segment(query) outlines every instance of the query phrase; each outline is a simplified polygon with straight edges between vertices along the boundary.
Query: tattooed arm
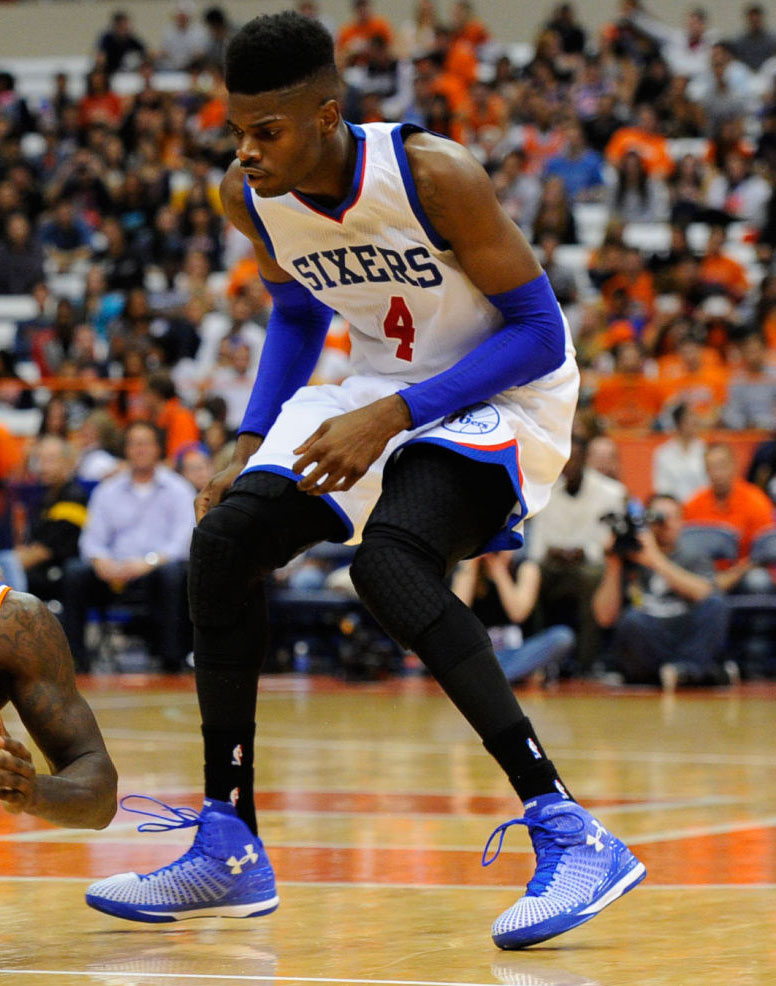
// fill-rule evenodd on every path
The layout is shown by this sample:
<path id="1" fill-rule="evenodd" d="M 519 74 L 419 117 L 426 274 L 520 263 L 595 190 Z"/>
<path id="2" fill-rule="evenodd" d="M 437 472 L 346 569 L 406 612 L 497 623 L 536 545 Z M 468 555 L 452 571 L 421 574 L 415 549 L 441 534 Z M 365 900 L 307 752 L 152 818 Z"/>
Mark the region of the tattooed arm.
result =
<path id="1" fill-rule="evenodd" d="M 0 800 L 11 813 L 25 812 L 62 826 L 100 828 L 107 826 L 115 814 L 117 775 L 92 712 L 76 687 L 72 660 L 65 636 L 57 620 L 43 603 L 27 593 L 10 592 L 0 608 L 0 665 L 9 688 L 9 696 L 29 733 L 47 760 L 51 775 L 36 774 L 29 751 L 0 728 Z"/>

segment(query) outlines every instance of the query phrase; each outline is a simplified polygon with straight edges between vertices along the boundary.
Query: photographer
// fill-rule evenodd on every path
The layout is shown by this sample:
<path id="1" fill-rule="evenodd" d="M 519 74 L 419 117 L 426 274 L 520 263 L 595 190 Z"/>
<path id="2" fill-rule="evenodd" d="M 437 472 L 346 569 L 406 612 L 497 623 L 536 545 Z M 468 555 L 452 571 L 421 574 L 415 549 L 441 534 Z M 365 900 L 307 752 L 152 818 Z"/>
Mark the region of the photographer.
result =
<path id="1" fill-rule="evenodd" d="M 614 642 L 616 666 L 628 684 L 660 684 L 670 690 L 678 685 L 729 683 L 738 676 L 733 662 L 718 663 L 726 644 L 728 612 L 724 599 L 715 592 L 714 571 L 711 561 L 684 554 L 678 545 L 682 527 L 681 505 L 673 496 L 658 493 L 649 500 L 645 516 L 613 528 L 610 545 L 606 551 L 604 576 L 592 599 L 593 614 L 601 627 L 615 627 Z"/>

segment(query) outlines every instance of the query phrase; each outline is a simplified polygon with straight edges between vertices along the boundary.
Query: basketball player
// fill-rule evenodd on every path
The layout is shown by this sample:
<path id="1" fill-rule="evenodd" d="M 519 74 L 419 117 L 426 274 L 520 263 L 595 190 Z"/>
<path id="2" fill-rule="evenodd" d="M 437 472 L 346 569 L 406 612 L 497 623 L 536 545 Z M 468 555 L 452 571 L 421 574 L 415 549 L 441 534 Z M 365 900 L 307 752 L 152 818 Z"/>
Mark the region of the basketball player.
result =
<path id="1" fill-rule="evenodd" d="M 205 747 L 205 802 L 201 815 L 178 809 L 168 827 L 199 826 L 193 847 L 183 858 L 149 875 L 124 874 L 98 882 L 86 894 L 90 906 L 140 921 L 166 921 L 208 914 L 247 916 L 270 912 L 278 902 L 271 866 L 256 833 L 253 792 L 253 742 L 257 685 L 266 639 L 264 577 L 314 542 L 361 540 L 350 574 L 363 601 L 391 636 L 417 653 L 479 735 L 525 804 L 525 816 L 504 824 L 527 824 L 538 855 L 538 869 L 526 895 L 496 921 L 493 939 L 504 948 L 518 948 L 552 937 L 587 920 L 643 878 L 644 865 L 569 796 L 497 663 L 485 628 L 445 586 L 445 576 L 461 558 L 520 544 L 522 519 L 543 506 L 567 456 L 579 380 L 569 332 L 547 280 L 518 229 L 500 209 L 486 174 L 463 148 L 408 125 L 349 126 L 340 116 L 339 87 L 329 34 L 315 22 L 287 13 L 253 19 L 232 39 L 226 61 L 229 122 L 238 153 L 223 182 L 222 197 L 228 218 L 253 242 L 260 272 L 274 303 L 257 380 L 239 435 L 234 461 L 198 497 L 189 579 L 197 684 Z M 323 344 L 334 308 L 351 323 L 352 375 L 340 386 L 305 387 Z"/>
<path id="2" fill-rule="evenodd" d="M 91 710 L 76 688 L 72 659 L 60 624 L 44 603 L 31 595 L 0 586 L 0 708 L 11 702 L 49 764 L 51 775 L 38 774 L 33 766 L 31 754 L 22 743 L 10 737 L 0 718 L 0 802 L 11 814 L 26 813 L 63 826 L 101 829 L 107 826 L 115 814 L 117 775 Z"/>

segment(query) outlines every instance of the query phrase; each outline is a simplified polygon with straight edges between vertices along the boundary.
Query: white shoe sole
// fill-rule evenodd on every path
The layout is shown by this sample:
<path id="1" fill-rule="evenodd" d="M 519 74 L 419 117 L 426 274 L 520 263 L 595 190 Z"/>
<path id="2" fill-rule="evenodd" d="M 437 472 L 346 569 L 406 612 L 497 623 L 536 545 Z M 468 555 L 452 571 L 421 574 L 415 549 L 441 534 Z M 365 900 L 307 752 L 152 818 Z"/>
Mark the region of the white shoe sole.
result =
<path id="1" fill-rule="evenodd" d="M 210 917 L 231 918 L 242 918 L 260 915 L 276 909 L 279 903 L 279 899 L 277 895 L 269 900 L 238 905 L 191 909 L 186 911 L 176 911 L 166 912 L 155 910 L 150 911 L 138 909 L 137 913 L 159 918 L 166 918 L 170 920 L 181 920 Z"/>

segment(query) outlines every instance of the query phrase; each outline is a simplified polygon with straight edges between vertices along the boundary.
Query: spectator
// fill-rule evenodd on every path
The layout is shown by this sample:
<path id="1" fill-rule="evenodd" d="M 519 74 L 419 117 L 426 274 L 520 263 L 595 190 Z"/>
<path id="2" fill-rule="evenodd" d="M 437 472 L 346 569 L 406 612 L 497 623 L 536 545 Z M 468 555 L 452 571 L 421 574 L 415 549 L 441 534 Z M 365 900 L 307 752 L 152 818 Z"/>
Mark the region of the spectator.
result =
<path id="1" fill-rule="evenodd" d="M 696 494 L 684 506 L 685 521 L 692 523 L 725 524 L 735 529 L 740 536 L 739 561 L 747 558 L 753 538 L 761 531 L 774 523 L 774 507 L 764 492 L 756 486 L 738 477 L 736 461 L 731 447 L 723 443 L 712 443 L 706 450 L 705 463 L 710 485 Z"/>
<path id="2" fill-rule="evenodd" d="M 123 118 L 123 105 L 121 99 L 110 88 L 110 78 L 106 71 L 99 69 L 93 69 L 86 77 L 86 92 L 78 104 L 78 124 L 82 131 L 97 124 L 102 124 L 112 130 L 117 130 Z"/>
<path id="3" fill-rule="evenodd" d="M 669 210 L 667 189 L 663 181 L 649 176 L 637 151 L 628 151 L 623 156 L 617 169 L 617 181 L 615 186 L 611 188 L 609 195 L 609 204 L 613 215 L 620 217 L 625 223 L 652 223 L 665 221 L 668 217 Z"/>
<path id="4" fill-rule="evenodd" d="M 541 236 L 539 243 L 542 255 L 542 265 L 559 303 L 563 306 L 570 306 L 575 304 L 578 298 L 578 288 L 575 272 L 569 267 L 565 266 L 556 259 L 556 253 L 559 243 L 557 236 L 553 233 L 548 231 Z"/>
<path id="5" fill-rule="evenodd" d="M 6 71 L 0 71 L 0 133 L 7 138 L 17 138 L 36 129 L 35 120 L 24 97 L 20 96 L 16 90 L 16 81 L 14 76 Z"/>
<path id="6" fill-rule="evenodd" d="M 203 13 L 202 18 L 207 34 L 207 41 L 204 54 L 206 63 L 220 67 L 224 66 L 224 58 L 227 45 L 237 30 L 229 19 L 226 13 L 221 7 L 214 6 L 209 8 Z"/>
<path id="7" fill-rule="evenodd" d="M 533 225 L 533 242 L 538 242 L 545 234 L 551 234 L 562 244 L 573 244 L 577 242 L 576 224 L 572 208 L 565 191 L 562 178 L 556 176 L 550 178 L 544 183 Z"/>
<path id="8" fill-rule="evenodd" d="M 560 478 L 553 488 L 548 505 L 531 521 L 527 534 L 528 556 L 541 567 L 541 583 L 539 607 L 543 624 L 568 623 L 577 631 L 577 668 L 583 673 L 590 673 L 599 655 L 600 637 L 591 609 L 591 601 L 601 576 L 604 547 L 609 529 L 601 519 L 606 513 L 623 511 L 627 494 L 624 486 L 586 467 L 587 442 L 573 435 L 570 457 Z"/>
<path id="9" fill-rule="evenodd" d="M 206 387 L 209 394 L 222 397 L 227 407 L 226 426 L 235 432 L 240 426 L 252 392 L 255 375 L 255 369 L 252 365 L 250 346 L 238 339 L 225 338 L 221 343 L 221 352 L 224 359 L 214 369 L 206 383 Z"/>
<path id="10" fill-rule="evenodd" d="M 42 600 L 61 599 L 61 582 L 64 564 L 70 559 L 78 556 L 78 540 L 87 517 L 87 493 L 79 481 L 73 478 L 74 455 L 72 447 L 62 438 L 51 435 L 40 438 L 32 452 L 32 475 L 39 481 L 40 487 L 33 490 L 27 522 L 28 535 L 24 543 L 16 547 L 15 554 L 25 576 L 25 583 L 12 586 L 19 591 L 28 591 Z"/>
<path id="11" fill-rule="evenodd" d="M 612 538 L 607 549 L 604 574 L 592 600 L 592 608 L 598 623 L 605 628 L 614 627 L 614 664 L 627 684 L 662 684 L 667 691 L 679 685 L 730 683 L 738 680 L 738 669 L 729 661 L 720 667 L 725 650 L 729 615 L 725 599 L 715 591 L 715 572 L 711 562 L 682 550 L 680 543 L 682 524 L 681 506 L 673 497 L 659 492 L 648 501 L 648 526 L 636 534 L 634 545 L 624 548 Z"/>
<path id="12" fill-rule="evenodd" d="M 625 317 L 641 331 L 653 316 L 655 301 L 654 279 L 651 273 L 646 269 L 644 259 L 638 249 L 626 246 L 619 255 L 620 259 L 619 269 L 601 285 L 601 293 L 611 318 Z M 621 312 L 614 309 L 614 300 L 618 291 L 624 292 L 626 300 L 625 310 Z"/>
<path id="13" fill-rule="evenodd" d="M 575 647 L 575 635 L 568 626 L 553 626 L 525 638 L 521 626 L 529 618 L 537 603 L 541 581 L 541 571 L 536 563 L 528 559 L 518 559 L 516 570 L 512 570 L 513 552 L 503 551 L 488 554 L 460 563 L 454 574 L 451 588 L 458 598 L 472 609 L 488 630 L 499 663 L 509 682 L 516 682 L 540 670 L 554 678 Z"/>
<path id="14" fill-rule="evenodd" d="M 741 153 L 733 151 L 725 156 L 722 173 L 715 176 L 710 182 L 707 195 L 707 205 L 724 213 L 731 220 L 742 221 L 757 230 L 764 225 L 767 204 L 772 194 L 771 184 L 762 176 L 753 172 L 750 162 Z"/>
<path id="15" fill-rule="evenodd" d="M 93 484 L 101 481 L 116 473 L 123 463 L 117 454 L 120 443 L 120 433 L 113 418 L 104 410 L 95 410 L 86 417 L 81 426 L 73 435 L 75 445 L 78 451 L 78 456 L 75 468 L 75 475 L 83 483 Z"/>
<path id="16" fill-rule="evenodd" d="M 546 26 L 548 30 L 553 31 L 559 36 L 564 53 L 568 55 L 579 55 L 584 52 L 586 40 L 586 32 L 583 26 L 579 23 L 573 4 L 569 3 L 561 3 L 555 8 L 551 17 Z"/>
<path id="17" fill-rule="evenodd" d="M 131 21 L 129 15 L 123 11 L 115 11 L 111 17 L 110 26 L 98 39 L 96 49 L 102 60 L 102 64 L 109 77 L 117 71 L 132 71 L 137 69 L 146 56 L 146 47 L 143 41 L 133 33 Z"/>
<path id="18" fill-rule="evenodd" d="M 737 261 L 723 252 L 727 239 L 727 231 L 724 225 L 714 225 L 710 227 L 708 243 L 705 254 L 701 262 L 700 273 L 702 281 L 714 292 L 724 292 L 733 302 L 741 302 L 751 286 L 745 268 Z"/>
<path id="19" fill-rule="evenodd" d="M 670 495 L 682 504 L 709 483 L 705 465 L 706 443 L 698 437 L 699 429 L 699 418 L 689 405 L 680 403 L 673 410 L 671 415 L 676 429 L 676 435 L 659 445 L 653 454 L 652 467 L 652 489 Z"/>
<path id="20" fill-rule="evenodd" d="M 158 68 L 163 71 L 172 71 L 179 72 L 188 70 L 203 58 L 208 48 L 209 39 L 208 34 L 204 27 L 194 19 L 196 8 L 192 0 L 178 0 L 172 14 L 172 21 L 163 32 L 158 60 Z"/>
<path id="21" fill-rule="evenodd" d="M 627 152 L 633 151 L 638 154 L 649 177 L 664 178 L 669 176 L 674 166 L 666 139 L 659 133 L 657 113 L 653 107 L 646 104 L 638 107 L 636 125 L 625 125 L 615 132 L 606 146 L 605 155 L 607 159 L 614 167 L 619 167 Z"/>
<path id="22" fill-rule="evenodd" d="M 747 481 L 762 489 L 776 505 L 776 435 L 756 446 L 747 473 Z"/>
<path id="23" fill-rule="evenodd" d="M 588 444 L 587 464 L 588 468 L 593 469 L 605 476 L 616 481 L 621 482 L 621 461 L 618 443 L 607 434 L 598 434 L 590 438 Z"/>
<path id="24" fill-rule="evenodd" d="M 761 332 L 752 331 L 737 343 L 741 356 L 741 365 L 731 376 L 728 391 L 728 398 L 722 414 L 722 422 L 726 427 L 739 429 L 758 428 L 773 430 L 776 425 L 776 368 L 766 362 L 767 349 Z"/>
<path id="25" fill-rule="evenodd" d="M 768 59 L 776 55 L 776 35 L 767 29 L 764 8 L 758 3 L 747 5 L 744 9 L 745 27 L 744 32 L 734 39 L 732 45 L 736 57 L 756 73 Z"/>
<path id="26" fill-rule="evenodd" d="M 18 295 L 31 293 L 33 287 L 43 279 L 43 250 L 34 237 L 29 220 L 22 212 L 10 214 L 5 226 L 5 233 L 0 242 L 0 294 Z"/>
<path id="27" fill-rule="evenodd" d="M 752 104 L 755 90 L 755 82 L 750 71 L 740 62 L 735 59 L 729 45 L 724 43 L 717 43 L 712 46 L 709 71 L 702 73 L 688 86 L 688 95 L 704 109 L 707 132 L 713 132 L 717 126 L 726 120 L 739 118 L 746 113 Z"/>
<path id="28" fill-rule="evenodd" d="M 65 569 L 63 599 L 64 609 L 63 624 L 79 671 L 89 670 L 89 661 L 83 640 L 87 609 L 115 601 L 140 603 L 149 611 L 151 624 L 150 645 L 167 672 L 181 671 L 190 648 L 191 631 L 187 613 L 186 574 L 190 537 L 194 525 L 193 490 L 186 481 L 160 464 L 162 445 L 155 427 L 144 422 L 135 422 L 126 429 L 125 450 L 128 469 L 100 484 L 91 496 L 89 518 L 80 541 L 81 559 L 71 562 Z"/>
<path id="29" fill-rule="evenodd" d="M 184 407 L 177 395 L 175 388 L 168 374 L 160 371 L 149 377 L 146 396 L 153 423 L 165 435 L 165 457 L 172 462 L 183 447 L 199 440 L 199 429 L 194 416 L 188 408 Z"/>
<path id="30" fill-rule="evenodd" d="M 562 178 L 567 194 L 573 202 L 599 200 L 604 193 L 603 160 L 600 154 L 588 147 L 581 124 L 574 120 L 568 120 L 563 126 L 566 142 L 565 148 L 561 153 L 550 158 L 547 162 L 544 173 L 548 176 L 558 176 Z"/>
<path id="31" fill-rule="evenodd" d="M 687 16 L 685 29 L 675 28 L 648 14 L 637 4 L 633 4 L 626 16 L 636 28 L 658 44 L 662 55 L 675 75 L 693 78 L 707 70 L 709 64 L 712 44 L 715 39 L 714 33 L 707 28 L 707 13 L 703 8 L 697 7 L 690 9 Z"/>
<path id="32" fill-rule="evenodd" d="M 468 0 L 457 0 L 452 4 L 451 19 L 452 32 L 455 40 L 461 40 L 467 43 L 476 50 L 488 41 L 490 36 L 488 30 L 484 24 L 474 13 L 474 5 Z"/>
<path id="33" fill-rule="evenodd" d="M 644 350 L 637 340 L 625 340 L 618 345 L 615 352 L 616 368 L 614 373 L 601 379 L 593 399 L 594 410 L 605 428 L 615 428 L 647 430 L 655 423 L 663 404 L 663 394 L 660 383 L 644 374 Z"/>
<path id="34" fill-rule="evenodd" d="M 176 470 L 194 489 L 198 493 L 202 491 L 214 474 L 213 461 L 206 446 L 198 443 L 186 446 L 179 452 L 176 463 Z"/>
<path id="35" fill-rule="evenodd" d="M 91 246 L 92 234 L 88 227 L 75 212 L 72 202 L 67 199 L 60 199 L 54 206 L 52 219 L 42 225 L 40 237 L 44 252 L 60 272 L 68 271 L 76 264 L 87 259 L 91 254 Z"/>
<path id="36" fill-rule="evenodd" d="M 338 56 L 345 65 L 366 64 L 368 44 L 371 38 L 378 36 L 382 37 L 385 43 L 390 46 L 393 40 L 393 33 L 388 21 L 373 12 L 371 0 L 353 0 L 353 19 L 342 26 L 337 36 L 336 44 Z"/>
<path id="37" fill-rule="evenodd" d="M 509 152 L 504 158 L 500 166 L 493 174 L 493 183 L 498 198 L 512 220 L 518 224 L 524 232 L 530 231 L 536 213 L 541 192 L 541 182 L 537 175 L 528 172 L 525 166 L 525 154 L 520 148 Z"/>
<path id="38" fill-rule="evenodd" d="M 677 348 L 678 362 L 669 370 L 661 370 L 665 399 L 669 408 L 684 402 L 693 409 L 704 426 L 710 426 L 717 423 L 726 400 L 728 374 L 725 370 L 710 363 L 705 357 L 705 352 L 698 329 L 689 328 L 680 338 Z"/>

